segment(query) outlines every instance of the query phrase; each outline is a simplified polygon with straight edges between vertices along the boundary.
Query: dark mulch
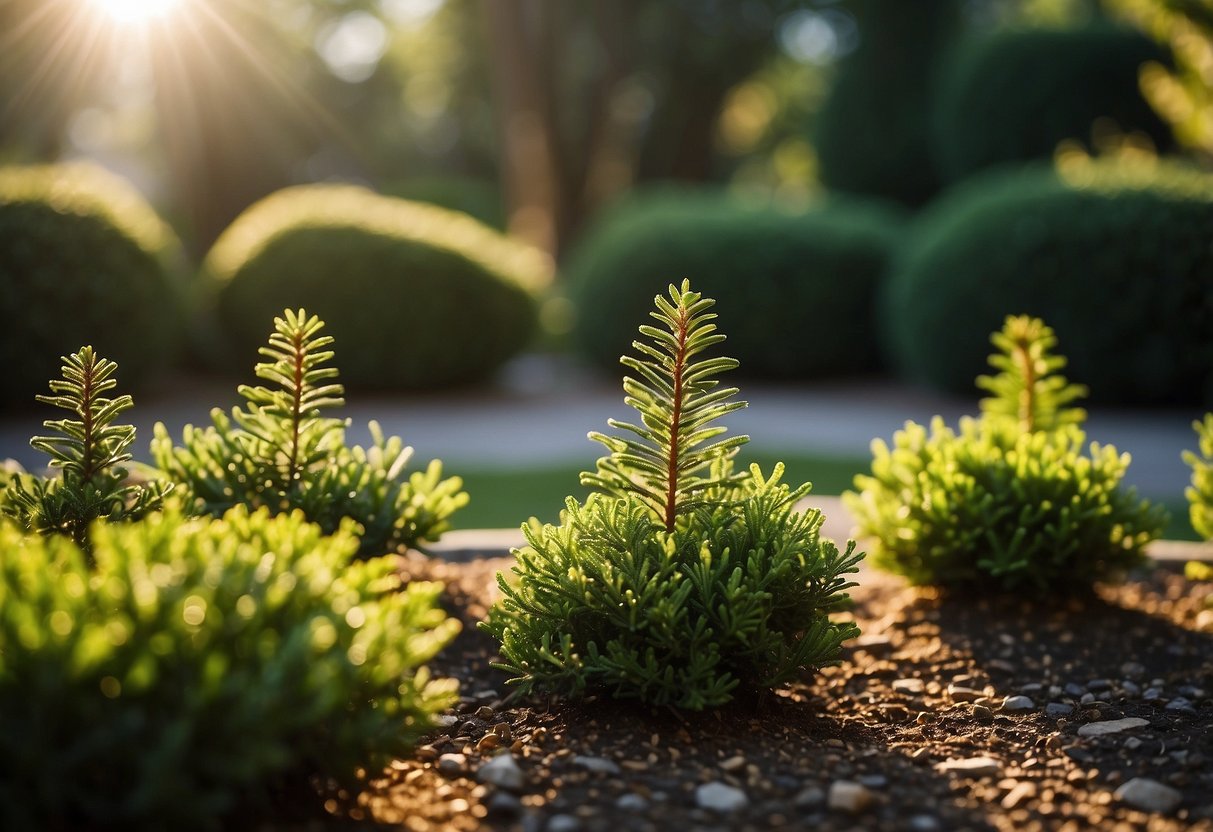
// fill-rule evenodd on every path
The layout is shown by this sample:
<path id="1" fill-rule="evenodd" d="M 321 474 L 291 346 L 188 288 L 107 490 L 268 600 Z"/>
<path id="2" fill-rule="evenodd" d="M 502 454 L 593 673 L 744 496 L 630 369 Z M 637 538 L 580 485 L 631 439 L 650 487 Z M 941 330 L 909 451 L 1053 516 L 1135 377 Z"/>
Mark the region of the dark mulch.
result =
<path id="1" fill-rule="evenodd" d="M 474 627 L 496 594 L 492 576 L 511 562 L 500 557 L 459 564 L 410 558 L 405 569 L 412 578 L 446 581 L 450 611 L 463 619 L 466 630 L 432 669 L 460 679 L 464 695 L 449 726 L 370 783 L 365 793 L 330 803 L 335 812 L 376 828 L 436 829 L 605 830 L 763 829 L 772 828 L 956 830 L 1086 829 L 1213 830 L 1213 635 L 1194 628 L 1208 590 L 1185 581 L 1176 567 L 1157 567 L 1121 587 L 1100 588 L 1097 596 L 1056 606 L 943 597 L 868 571 L 862 575 L 854 614 L 865 635 L 845 652 L 843 664 L 772 695 L 713 713 L 689 715 L 600 700 L 573 704 L 544 698 L 510 701 L 504 676 L 489 666 L 496 645 Z M 1117 797 L 1116 790 L 1134 778 L 1148 778 L 1180 792 L 1179 807 L 1148 813 Z M 506 747 L 526 775 L 523 787 L 511 791 L 480 782 L 478 768 Z M 744 791 L 747 805 L 729 813 L 698 807 L 696 788 L 715 781 Z M 1149 723 L 1105 736 L 1079 736 L 1081 725 L 1130 717 Z M 974 774 L 946 770 L 941 763 L 988 758 Z M 1018 713 L 1003 709 L 1005 696 L 1030 697 L 1031 707 Z"/>

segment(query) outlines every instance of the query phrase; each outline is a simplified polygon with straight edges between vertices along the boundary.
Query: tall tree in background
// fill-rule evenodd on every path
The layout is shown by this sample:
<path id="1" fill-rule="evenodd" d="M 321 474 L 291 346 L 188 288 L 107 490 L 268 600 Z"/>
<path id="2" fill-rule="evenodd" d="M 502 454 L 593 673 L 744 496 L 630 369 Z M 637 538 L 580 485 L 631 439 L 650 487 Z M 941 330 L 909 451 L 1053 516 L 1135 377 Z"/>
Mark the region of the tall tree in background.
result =
<path id="1" fill-rule="evenodd" d="M 727 92 L 752 73 L 775 48 L 774 34 L 783 15 L 807 4 L 802 0 L 753 0 L 743 3 L 698 3 L 687 0 L 480 0 L 498 112 L 500 166 L 512 231 L 557 254 L 586 216 L 637 181 L 658 179 L 703 180 L 714 174 L 714 125 Z"/>
<path id="2" fill-rule="evenodd" d="M 1143 93 L 1159 114 L 1172 125 L 1177 141 L 1213 160 L 1213 0 L 1104 0 L 1111 9 L 1170 47 L 1175 63 L 1173 70 L 1154 61 L 1141 67 L 1140 78 Z"/>

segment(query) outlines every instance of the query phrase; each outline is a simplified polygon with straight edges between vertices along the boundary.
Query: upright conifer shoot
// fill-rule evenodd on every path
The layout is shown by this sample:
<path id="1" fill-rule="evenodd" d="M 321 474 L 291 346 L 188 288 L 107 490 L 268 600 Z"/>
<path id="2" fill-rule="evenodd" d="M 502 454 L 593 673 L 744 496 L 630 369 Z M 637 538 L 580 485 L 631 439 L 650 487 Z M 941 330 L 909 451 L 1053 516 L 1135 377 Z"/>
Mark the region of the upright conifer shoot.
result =
<path id="1" fill-rule="evenodd" d="M 516 582 L 498 578 L 504 596 L 483 626 L 502 642 L 500 664 L 524 690 L 539 687 L 575 696 L 593 691 L 696 710 L 726 703 L 739 692 L 778 686 L 805 670 L 836 662 L 841 642 L 859 633 L 853 622 L 832 622 L 828 615 L 847 603 L 848 575 L 862 558 L 851 541 L 844 552 L 818 536 L 823 519 L 819 510 L 796 511 L 796 505 L 810 490 L 808 483 L 793 490 L 781 482 L 782 464 L 767 478 L 755 465 L 746 473 L 733 473 L 732 459 L 747 437 L 718 438 L 727 430 L 714 421 L 744 406 L 733 388 L 720 388 L 717 375 L 738 365 L 733 359 L 701 355 L 724 340 L 708 311 L 714 302 L 692 291 L 686 281 L 656 299 L 655 325 L 640 327 L 647 340 L 633 343 L 640 356 L 621 360 L 635 375 L 624 380 L 625 400 L 640 415 L 637 423 L 611 422 L 624 436 L 589 434 L 609 451 L 581 481 L 595 489 L 583 504 L 569 497 L 560 525 L 524 526 L 529 546 L 517 551 Z"/>

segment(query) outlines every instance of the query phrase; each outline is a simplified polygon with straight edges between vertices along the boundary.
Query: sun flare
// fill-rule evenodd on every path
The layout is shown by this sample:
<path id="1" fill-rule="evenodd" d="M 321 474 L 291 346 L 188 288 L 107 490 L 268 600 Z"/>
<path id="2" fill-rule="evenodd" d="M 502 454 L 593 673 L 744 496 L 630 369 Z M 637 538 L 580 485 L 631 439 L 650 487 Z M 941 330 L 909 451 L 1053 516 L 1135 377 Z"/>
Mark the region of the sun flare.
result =
<path id="1" fill-rule="evenodd" d="M 114 21 L 123 24 L 137 24 L 149 22 L 166 16 L 183 1 L 181 0 L 88 0 L 92 5 L 104 13 Z"/>

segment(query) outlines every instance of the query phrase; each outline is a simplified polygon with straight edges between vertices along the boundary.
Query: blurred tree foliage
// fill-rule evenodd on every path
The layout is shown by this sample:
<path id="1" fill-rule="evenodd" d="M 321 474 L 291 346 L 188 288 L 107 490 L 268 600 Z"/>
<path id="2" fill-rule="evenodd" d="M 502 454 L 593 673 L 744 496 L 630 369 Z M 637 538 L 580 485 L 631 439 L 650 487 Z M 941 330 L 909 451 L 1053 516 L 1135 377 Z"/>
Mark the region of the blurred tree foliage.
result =
<path id="1" fill-rule="evenodd" d="M 1144 94 L 1160 115 L 1172 125 L 1177 141 L 1207 157 L 1213 156 L 1213 0 L 1104 0 L 1111 9 L 1170 47 L 1175 63 L 1174 71 L 1157 62 L 1146 63 L 1140 71 L 1140 82 Z"/>

